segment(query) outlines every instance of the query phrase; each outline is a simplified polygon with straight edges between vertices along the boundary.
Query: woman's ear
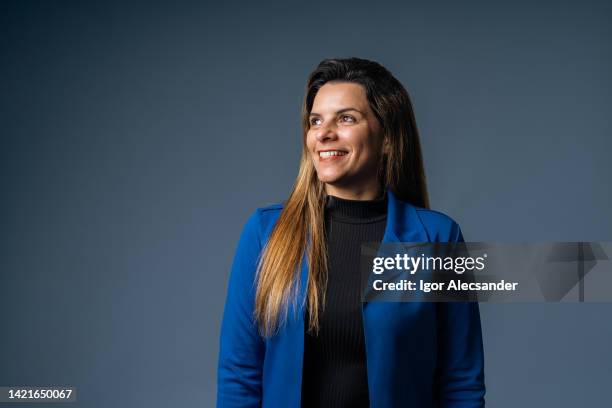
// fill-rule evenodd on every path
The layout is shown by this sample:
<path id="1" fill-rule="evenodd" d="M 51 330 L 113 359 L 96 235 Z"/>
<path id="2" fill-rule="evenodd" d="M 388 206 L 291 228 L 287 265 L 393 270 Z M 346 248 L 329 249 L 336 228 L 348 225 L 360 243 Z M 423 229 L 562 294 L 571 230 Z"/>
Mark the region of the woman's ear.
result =
<path id="1" fill-rule="evenodd" d="M 383 142 L 382 151 L 383 155 L 386 155 L 390 153 L 390 144 L 389 139 L 388 137 L 384 137 Z"/>

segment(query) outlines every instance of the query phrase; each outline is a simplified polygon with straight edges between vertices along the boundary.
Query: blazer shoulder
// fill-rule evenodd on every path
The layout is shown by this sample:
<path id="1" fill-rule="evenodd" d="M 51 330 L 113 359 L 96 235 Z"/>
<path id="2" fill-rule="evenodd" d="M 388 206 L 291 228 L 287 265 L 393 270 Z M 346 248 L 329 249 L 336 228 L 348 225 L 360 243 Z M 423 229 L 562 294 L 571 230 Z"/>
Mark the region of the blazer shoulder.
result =
<path id="1" fill-rule="evenodd" d="M 415 207 L 416 212 L 428 235 L 431 240 L 441 242 L 448 241 L 452 242 L 460 240 L 463 240 L 461 229 L 457 221 L 445 213 L 438 211 L 419 207 Z"/>
<path id="2" fill-rule="evenodd" d="M 258 208 L 252 213 L 247 222 L 248 226 L 257 230 L 260 242 L 261 243 L 266 241 L 281 212 L 284 207 L 284 203 L 279 203 L 269 204 Z"/>
<path id="3" fill-rule="evenodd" d="M 278 203 L 274 203 L 270 204 L 260 207 L 257 208 L 258 211 L 265 212 L 270 212 L 281 211 L 284 207 L 284 202 L 280 202 Z"/>
<path id="4" fill-rule="evenodd" d="M 260 217 L 262 222 L 266 223 L 267 222 L 274 221 L 280 214 L 284 207 L 284 202 L 270 204 L 257 208 L 256 211 Z"/>

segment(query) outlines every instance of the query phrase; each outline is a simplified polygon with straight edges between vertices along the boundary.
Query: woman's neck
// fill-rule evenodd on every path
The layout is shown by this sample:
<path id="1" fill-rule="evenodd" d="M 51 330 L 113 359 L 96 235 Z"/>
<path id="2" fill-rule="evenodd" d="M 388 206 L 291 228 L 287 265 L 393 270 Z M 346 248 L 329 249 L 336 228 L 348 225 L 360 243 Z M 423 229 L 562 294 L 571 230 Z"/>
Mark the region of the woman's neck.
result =
<path id="1" fill-rule="evenodd" d="M 384 192 L 381 187 L 377 184 L 370 186 L 365 185 L 358 187 L 345 188 L 328 184 L 325 184 L 325 190 L 327 195 L 331 195 L 337 197 L 348 200 L 373 200 L 378 198 L 382 196 Z"/>
<path id="2" fill-rule="evenodd" d="M 366 222 L 380 219 L 386 215 L 387 211 L 387 197 L 385 193 L 381 197 L 371 200 L 350 200 L 337 197 L 329 194 L 326 199 L 325 208 L 326 214 L 336 219 L 346 219 L 358 222 Z"/>

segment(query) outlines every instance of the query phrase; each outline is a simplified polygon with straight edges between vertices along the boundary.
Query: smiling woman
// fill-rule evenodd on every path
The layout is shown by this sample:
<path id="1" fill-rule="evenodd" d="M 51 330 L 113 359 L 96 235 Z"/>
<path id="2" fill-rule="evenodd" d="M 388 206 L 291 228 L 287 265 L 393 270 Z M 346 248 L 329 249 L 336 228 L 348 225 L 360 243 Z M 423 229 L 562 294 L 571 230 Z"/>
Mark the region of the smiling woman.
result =
<path id="1" fill-rule="evenodd" d="M 418 132 L 410 100 L 404 86 L 386 69 L 374 61 L 352 58 L 323 60 L 309 77 L 302 112 L 302 154 L 297 178 L 287 202 L 256 209 L 244 227 L 233 262 L 221 330 L 218 376 L 217 407 L 483 407 L 485 394 L 483 351 L 478 303 L 361 302 L 359 265 L 361 244 L 367 242 L 454 242 L 464 240 L 458 224 L 446 215 L 428 209 L 429 204 Z"/>

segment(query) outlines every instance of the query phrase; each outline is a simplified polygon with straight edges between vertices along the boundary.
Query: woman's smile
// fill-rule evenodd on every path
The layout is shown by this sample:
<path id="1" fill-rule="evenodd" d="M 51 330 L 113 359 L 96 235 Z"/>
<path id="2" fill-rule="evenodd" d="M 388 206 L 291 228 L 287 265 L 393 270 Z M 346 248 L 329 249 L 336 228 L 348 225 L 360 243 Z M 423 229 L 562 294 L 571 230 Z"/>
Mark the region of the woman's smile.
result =
<path id="1" fill-rule="evenodd" d="M 319 161 L 324 162 L 334 162 L 344 158 L 346 155 L 347 157 L 348 152 L 340 150 L 323 150 L 319 151 Z"/>

